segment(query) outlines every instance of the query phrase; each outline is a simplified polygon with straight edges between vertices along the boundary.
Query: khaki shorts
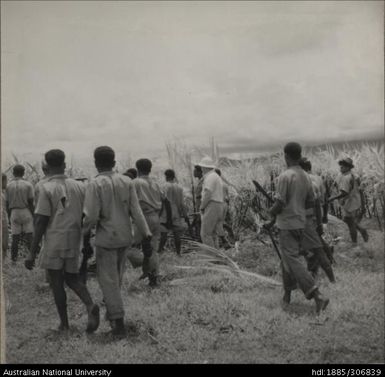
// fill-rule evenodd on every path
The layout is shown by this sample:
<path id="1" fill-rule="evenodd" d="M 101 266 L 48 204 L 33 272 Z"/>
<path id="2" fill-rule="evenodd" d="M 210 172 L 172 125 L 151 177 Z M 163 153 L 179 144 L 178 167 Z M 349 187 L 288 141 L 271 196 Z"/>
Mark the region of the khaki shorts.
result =
<path id="1" fill-rule="evenodd" d="M 58 270 L 62 270 L 68 273 L 78 273 L 80 268 L 79 257 L 80 253 L 73 257 L 68 258 L 57 256 L 51 256 L 49 252 L 48 252 L 43 249 L 40 254 L 38 263 L 41 268 L 44 269 Z"/>
<path id="2" fill-rule="evenodd" d="M 27 233 L 33 233 L 33 218 L 31 213 L 29 209 L 25 208 L 23 209 L 12 209 L 11 214 L 10 220 L 11 224 L 11 231 L 12 235 L 18 235 L 22 233 L 22 232 Z"/>

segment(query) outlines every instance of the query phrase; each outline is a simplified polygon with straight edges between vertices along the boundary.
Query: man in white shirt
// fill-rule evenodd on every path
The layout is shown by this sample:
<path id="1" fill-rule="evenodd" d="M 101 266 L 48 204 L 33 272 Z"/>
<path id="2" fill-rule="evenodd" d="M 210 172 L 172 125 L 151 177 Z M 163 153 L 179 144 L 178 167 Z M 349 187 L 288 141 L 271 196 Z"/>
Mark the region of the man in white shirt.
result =
<path id="1" fill-rule="evenodd" d="M 202 168 L 203 176 L 202 198 L 200 206 L 200 210 L 202 214 L 201 237 L 203 243 L 213 247 L 218 248 L 218 242 L 217 237 L 220 233 L 220 228 L 223 218 L 224 204 L 223 185 L 222 180 L 215 171 L 215 163 L 208 157 L 204 157 L 198 165 Z"/>

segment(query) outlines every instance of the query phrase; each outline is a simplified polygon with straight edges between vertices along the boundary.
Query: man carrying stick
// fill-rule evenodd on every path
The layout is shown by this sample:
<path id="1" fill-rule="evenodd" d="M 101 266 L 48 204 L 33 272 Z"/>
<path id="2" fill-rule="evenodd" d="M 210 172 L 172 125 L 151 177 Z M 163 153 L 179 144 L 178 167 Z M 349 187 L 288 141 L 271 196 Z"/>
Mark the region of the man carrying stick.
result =
<path id="1" fill-rule="evenodd" d="M 301 157 L 301 147 L 298 143 L 290 142 L 284 148 L 285 160 L 288 168 L 278 178 L 277 190 L 275 201 L 269 212 L 272 217 L 272 221 L 264 226 L 268 228 L 272 226 L 276 219 L 279 230 L 279 239 L 281 251 L 284 292 L 283 303 L 289 305 L 291 297 L 291 292 L 298 284 L 307 299 L 314 299 L 316 304 L 316 313 L 318 314 L 327 307 L 329 300 L 321 295 L 317 286 L 313 278 L 301 260 L 300 251 L 304 235 L 304 230 L 306 222 L 306 208 L 310 208 L 314 206 L 314 196 L 310 179 L 299 165 Z"/>

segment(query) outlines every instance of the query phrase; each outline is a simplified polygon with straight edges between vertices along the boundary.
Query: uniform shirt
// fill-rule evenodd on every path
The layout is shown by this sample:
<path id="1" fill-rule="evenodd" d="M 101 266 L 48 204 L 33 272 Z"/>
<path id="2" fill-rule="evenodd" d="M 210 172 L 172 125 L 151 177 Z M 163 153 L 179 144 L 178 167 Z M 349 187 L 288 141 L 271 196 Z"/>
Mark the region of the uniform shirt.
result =
<path id="1" fill-rule="evenodd" d="M 81 239 L 81 225 L 84 197 L 84 187 L 74 180 L 66 177 L 65 175 L 53 175 L 45 182 L 40 186 L 38 199 L 35 213 L 39 215 L 48 216 L 49 220 L 43 242 L 43 250 L 49 253 L 50 257 L 64 257 L 69 258 L 74 257 L 79 254 Z"/>
<path id="2" fill-rule="evenodd" d="M 223 203 L 224 199 L 223 194 L 223 184 L 222 180 L 218 174 L 213 170 L 211 170 L 203 176 L 202 199 L 201 205 L 201 209 L 205 209 L 209 202 L 211 201 Z"/>
<path id="3" fill-rule="evenodd" d="M 144 214 L 147 214 L 155 212 L 160 213 L 162 206 L 162 201 L 164 197 L 159 185 L 151 178 L 147 176 L 138 176 L 133 182 L 140 205 Z"/>
<path id="4" fill-rule="evenodd" d="M 306 212 L 305 207 L 307 203 L 314 205 L 314 195 L 311 181 L 307 174 L 299 165 L 290 167 L 278 176 L 277 189 L 275 197 L 278 200 L 282 203 L 284 207 L 281 213 L 277 215 L 277 225 L 279 229 L 286 230 L 304 229 L 306 221 Z"/>
<path id="5" fill-rule="evenodd" d="M 149 230 L 140 207 L 139 203 L 133 183 L 129 177 L 111 171 L 100 173 L 87 184 L 86 189 L 84 208 L 84 226 L 85 230 L 89 230 L 96 224 L 95 245 L 105 248 L 118 248 L 130 246 L 132 241 L 132 224 L 130 216 L 134 219 L 136 225 L 142 235 L 150 234 Z"/>
<path id="6" fill-rule="evenodd" d="M 183 189 L 180 185 L 175 182 L 166 182 L 163 188 L 163 193 L 170 203 L 171 207 L 172 217 L 172 221 L 173 225 L 182 225 L 182 218 L 186 217 L 187 213 L 184 201 Z M 167 214 L 164 208 L 161 215 L 161 223 L 166 223 L 167 219 Z"/>
<path id="7" fill-rule="evenodd" d="M 34 190 L 35 204 L 37 204 L 38 199 L 41 186 L 46 182 L 48 181 L 50 177 L 47 176 L 43 178 L 36 183 Z"/>
<path id="8" fill-rule="evenodd" d="M 203 178 L 204 177 L 200 178 L 197 184 L 195 192 L 196 202 L 196 207 L 199 211 L 201 203 L 202 199 L 203 180 Z"/>
<path id="9" fill-rule="evenodd" d="M 34 192 L 33 187 L 31 183 L 21 178 L 16 178 L 11 182 L 9 183 L 6 189 L 6 199 L 9 204 L 9 208 L 12 209 L 16 208 L 21 209 L 28 208 L 28 199 L 34 199 Z"/>
<path id="10" fill-rule="evenodd" d="M 349 212 L 355 211 L 361 207 L 361 199 L 359 191 L 359 186 L 357 181 L 350 171 L 345 173 L 342 173 L 337 177 L 336 182 L 339 190 L 347 193 L 348 195 L 341 199 L 339 201 L 344 211 Z"/>

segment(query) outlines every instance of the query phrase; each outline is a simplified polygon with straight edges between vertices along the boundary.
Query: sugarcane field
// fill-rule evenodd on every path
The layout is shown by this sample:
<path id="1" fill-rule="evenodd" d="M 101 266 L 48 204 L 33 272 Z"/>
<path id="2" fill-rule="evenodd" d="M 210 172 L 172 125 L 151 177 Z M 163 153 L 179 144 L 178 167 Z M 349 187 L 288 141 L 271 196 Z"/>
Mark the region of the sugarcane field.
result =
<path id="1" fill-rule="evenodd" d="M 382 375 L 385 358 L 384 232 L 385 227 L 383 27 L 384 1 L 166 2 L 97 1 L 79 2 L 1 1 L 2 45 L 2 160 L 2 224 L 0 361 L 3 375 L 41 375 L 35 367 L 52 364 L 63 367 L 42 375 L 88 375 L 87 369 L 71 369 L 71 365 L 94 366 L 93 375 L 111 375 L 96 365 L 179 364 L 283 364 L 319 366 L 308 375 Z M 330 364 L 343 369 L 320 369 Z"/>

